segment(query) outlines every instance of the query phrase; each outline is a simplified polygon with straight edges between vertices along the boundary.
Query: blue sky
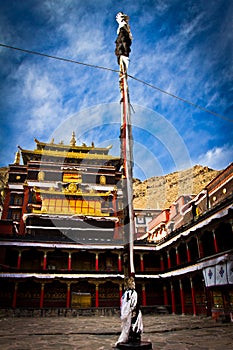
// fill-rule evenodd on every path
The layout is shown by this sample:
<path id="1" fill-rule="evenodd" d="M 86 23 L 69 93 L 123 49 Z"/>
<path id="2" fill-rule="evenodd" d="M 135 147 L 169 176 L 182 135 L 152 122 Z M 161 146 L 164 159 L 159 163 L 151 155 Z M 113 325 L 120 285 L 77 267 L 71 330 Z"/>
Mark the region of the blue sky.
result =
<path id="1" fill-rule="evenodd" d="M 120 10 L 130 15 L 130 24 L 133 37 L 128 73 L 132 76 L 224 116 L 226 119 L 207 113 L 128 77 L 132 112 L 132 118 L 134 141 L 134 176 L 143 179 L 187 168 L 197 163 L 215 169 L 222 169 L 232 162 L 233 148 L 233 92 L 232 88 L 233 74 L 233 2 L 229 0 L 156 0 L 84 0 L 0 0 L 0 43 L 116 70 L 118 69 L 117 60 L 114 53 L 117 27 L 115 16 Z M 77 135 L 78 143 L 84 142 L 90 145 L 93 140 L 96 146 L 113 145 L 112 154 L 119 155 L 120 95 L 118 84 L 118 74 L 113 72 L 38 56 L 0 47 L 0 166 L 5 166 L 13 162 L 18 145 L 26 149 L 35 148 L 34 137 L 45 142 L 54 137 L 56 142 L 69 142 L 73 129 Z"/>

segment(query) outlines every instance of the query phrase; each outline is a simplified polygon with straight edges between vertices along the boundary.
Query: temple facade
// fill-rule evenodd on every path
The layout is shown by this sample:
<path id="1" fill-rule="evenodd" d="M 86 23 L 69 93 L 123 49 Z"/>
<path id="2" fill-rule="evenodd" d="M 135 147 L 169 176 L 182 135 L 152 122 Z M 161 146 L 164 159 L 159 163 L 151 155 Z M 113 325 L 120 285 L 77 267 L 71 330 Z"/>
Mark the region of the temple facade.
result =
<path id="1" fill-rule="evenodd" d="M 110 148 L 97 148 L 93 144 L 89 147 L 85 145 L 77 146 L 74 133 L 69 145 L 39 142 L 35 139 L 36 147 L 33 151 L 20 148 L 14 163 L 9 166 L 9 174 L 4 203 L 1 222 L 1 294 L 0 300 L 1 306 L 16 307 L 65 307 L 80 306 L 119 305 L 119 295 L 122 289 L 122 265 L 123 241 L 121 225 L 122 201 L 120 158 L 108 155 Z M 23 165 L 19 164 L 22 157 Z"/>
<path id="2" fill-rule="evenodd" d="M 84 145 L 77 146 L 74 133 L 68 145 L 53 142 L 45 143 L 35 140 L 36 146 L 34 150 L 19 149 L 14 164 L 10 164 L 0 227 L 0 308 L 66 309 L 112 307 L 118 308 L 123 290 L 125 259 L 124 232 L 124 201 L 122 187 L 121 158 L 109 155 L 110 147 L 102 148 Z M 172 313 L 191 314 L 212 314 L 214 318 L 221 313 L 231 313 L 233 304 L 233 236 L 232 228 L 233 218 L 232 212 L 233 164 L 224 170 L 198 194 L 181 196 L 170 208 L 161 211 L 148 209 L 135 209 L 135 236 L 134 253 L 136 288 L 141 301 L 142 308 L 164 307 Z"/>

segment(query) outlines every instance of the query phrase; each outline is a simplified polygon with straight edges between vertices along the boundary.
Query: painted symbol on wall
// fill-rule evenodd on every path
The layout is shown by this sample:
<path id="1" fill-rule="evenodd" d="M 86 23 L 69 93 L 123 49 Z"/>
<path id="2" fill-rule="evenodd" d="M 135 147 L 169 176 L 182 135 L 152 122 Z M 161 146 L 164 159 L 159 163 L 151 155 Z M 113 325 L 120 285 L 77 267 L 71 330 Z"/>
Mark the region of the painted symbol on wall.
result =
<path id="1" fill-rule="evenodd" d="M 212 278 L 213 274 L 214 273 L 210 270 L 212 269 L 209 269 L 208 275 L 210 279 Z"/>
<path id="2" fill-rule="evenodd" d="M 221 277 L 222 279 L 225 272 L 222 266 L 221 267 L 221 268 L 219 272 L 219 273 Z"/>

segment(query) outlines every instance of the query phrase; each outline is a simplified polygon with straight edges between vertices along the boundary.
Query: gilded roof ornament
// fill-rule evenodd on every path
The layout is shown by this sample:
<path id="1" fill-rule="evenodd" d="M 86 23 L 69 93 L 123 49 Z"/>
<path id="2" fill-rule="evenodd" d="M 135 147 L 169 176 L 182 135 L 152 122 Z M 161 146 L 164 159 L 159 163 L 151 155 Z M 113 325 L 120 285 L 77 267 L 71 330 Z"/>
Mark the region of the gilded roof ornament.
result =
<path id="1" fill-rule="evenodd" d="M 20 153 L 21 152 L 17 151 L 15 157 L 14 163 L 15 165 L 19 165 L 20 163 Z"/>
<path id="2" fill-rule="evenodd" d="M 102 175 L 100 177 L 100 184 L 102 185 L 106 185 L 106 176 Z"/>
<path id="3" fill-rule="evenodd" d="M 70 141 L 70 146 L 74 147 L 76 144 L 75 132 L 73 130 L 72 135 L 72 137 Z"/>
<path id="4" fill-rule="evenodd" d="M 81 193 L 81 191 L 79 191 L 78 187 L 75 183 L 71 183 L 67 186 L 69 187 L 64 188 L 63 191 L 64 193 L 68 193 L 73 194 Z"/>
<path id="5" fill-rule="evenodd" d="M 43 171 L 39 171 L 38 176 L 37 177 L 39 181 L 44 181 L 45 177 L 45 173 Z"/>

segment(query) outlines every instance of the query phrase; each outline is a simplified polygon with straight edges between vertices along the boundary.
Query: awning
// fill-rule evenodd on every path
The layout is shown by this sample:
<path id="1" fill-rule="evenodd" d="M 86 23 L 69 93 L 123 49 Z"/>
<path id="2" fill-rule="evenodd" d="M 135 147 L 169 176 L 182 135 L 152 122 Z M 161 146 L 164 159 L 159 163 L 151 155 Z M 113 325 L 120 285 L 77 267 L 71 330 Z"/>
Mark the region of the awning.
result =
<path id="1" fill-rule="evenodd" d="M 114 279 L 118 278 L 123 279 L 125 275 L 121 274 L 89 274 L 85 273 L 77 274 L 71 274 L 51 273 L 46 273 L 48 274 L 42 273 L 0 273 L 0 278 L 10 278 L 15 279 L 24 278 L 34 278 L 42 280 L 59 278 L 60 279 L 74 279 L 83 278 L 88 279 L 92 278 L 95 279 L 99 279 L 114 278 Z"/>
<path id="2" fill-rule="evenodd" d="M 233 254 L 226 254 L 222 256 L 215 259 L 212 259 L 203 263 L 203 274 L 205 282 L 206 287 L 216 286 L 229 284 L 233 284 Z"/>

